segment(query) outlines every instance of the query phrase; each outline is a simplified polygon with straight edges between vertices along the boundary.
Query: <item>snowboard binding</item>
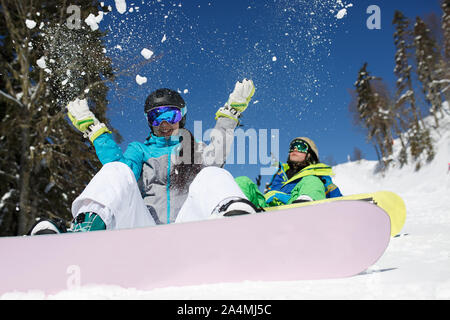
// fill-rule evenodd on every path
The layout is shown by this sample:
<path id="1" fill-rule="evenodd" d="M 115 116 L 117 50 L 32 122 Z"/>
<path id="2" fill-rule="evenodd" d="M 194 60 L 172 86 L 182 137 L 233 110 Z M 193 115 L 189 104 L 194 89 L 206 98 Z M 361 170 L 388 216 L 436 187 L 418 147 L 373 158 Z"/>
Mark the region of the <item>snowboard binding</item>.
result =
<path id="1" fill-rule="evenodd" d="M 222 201 L 213 211 L 212 215 L 229 217 L 239 215 L 251 214 L 264 211 L 262 208 L 257 208 L 253 203 L 246 199 L 238 197 L 231 197 L 233 198 L 228 198 Z"/>
<path id="2" fill-rule="evenodd" d="M 26 234 L 30 236 L 39 235 L 58 234 L 67 232 L 65 221 L 61 219 L 42 219 L 38 221 L 30 228 L 32 229 Z"/>

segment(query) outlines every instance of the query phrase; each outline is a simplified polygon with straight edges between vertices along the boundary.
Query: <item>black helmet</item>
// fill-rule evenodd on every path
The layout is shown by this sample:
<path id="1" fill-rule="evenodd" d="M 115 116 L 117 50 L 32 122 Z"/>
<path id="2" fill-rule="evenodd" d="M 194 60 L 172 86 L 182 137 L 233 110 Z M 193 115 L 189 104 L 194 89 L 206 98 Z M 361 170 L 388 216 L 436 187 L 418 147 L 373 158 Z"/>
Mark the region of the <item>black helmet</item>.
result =
<path id="1" fill-rule="evenodd" d="M 162 88 L 156 90 L 150 94 L 147 98 L 145 102 L 144 111 L 146 113 L 153 109 L 160 106 L 175 106 L 181 109 L 185 108 L 185 101 L 178 92 L 167 88 Z M 186 120 L 186 116 L 185 114 L 180 122 L 180 128 L 184 128 Z"/>
<path id="2" fill-rule="evenodd" d="M 150 94 L 147 98 L 145 102 L 145 110 L 144 108 L 145 114 L 151 110 L 156 107 L 170 105 L 179 107 L 180 109 L 185 107 L 185 102 L 179 93 L 173 90 L 165 88 L 161 88 L 163 89 L 158 89 Z"/>

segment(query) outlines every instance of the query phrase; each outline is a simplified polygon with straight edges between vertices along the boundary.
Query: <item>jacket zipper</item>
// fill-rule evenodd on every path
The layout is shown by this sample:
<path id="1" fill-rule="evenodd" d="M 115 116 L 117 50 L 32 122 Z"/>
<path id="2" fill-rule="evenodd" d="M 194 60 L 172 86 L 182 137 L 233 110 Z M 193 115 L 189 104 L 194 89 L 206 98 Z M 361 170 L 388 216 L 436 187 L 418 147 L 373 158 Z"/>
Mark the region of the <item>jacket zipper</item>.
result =
<path id="1" fill-rule="evenodd" d="M 167 176 L 167 185 L 166 189 L 167 199 L 167 224 L 170 224 L 170 178 L 171 160 L 171 150 L 169 147 L 168 157 Z M 167 139 L 166 144 L 166 146 L 169 146 L 169 143 Z"/>

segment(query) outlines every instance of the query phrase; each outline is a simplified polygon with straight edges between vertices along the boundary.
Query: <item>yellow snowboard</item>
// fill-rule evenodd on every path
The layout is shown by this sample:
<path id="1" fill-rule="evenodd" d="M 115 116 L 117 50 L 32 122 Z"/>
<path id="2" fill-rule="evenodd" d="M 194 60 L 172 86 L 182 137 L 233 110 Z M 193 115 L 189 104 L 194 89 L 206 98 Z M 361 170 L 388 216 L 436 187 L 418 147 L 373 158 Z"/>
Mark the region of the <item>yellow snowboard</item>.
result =
<path id="1" fill-rule="evenodd" d="M 349 195 L 341 197 L 332 198 L 310 202 L 305 202 L 280 206 L 263 208 L 267 211 L 274 211 L 291 208 L 314 205 L 320 203 L 347 200 L 363 200 L 372 202 L 388 213 L 391 221 L 391 236 L 397 235 L 403 227 L 406 220 L 406 207 L 402 198 L 395 193 L 388 191 L 376 191 L 378 192 Z"/>

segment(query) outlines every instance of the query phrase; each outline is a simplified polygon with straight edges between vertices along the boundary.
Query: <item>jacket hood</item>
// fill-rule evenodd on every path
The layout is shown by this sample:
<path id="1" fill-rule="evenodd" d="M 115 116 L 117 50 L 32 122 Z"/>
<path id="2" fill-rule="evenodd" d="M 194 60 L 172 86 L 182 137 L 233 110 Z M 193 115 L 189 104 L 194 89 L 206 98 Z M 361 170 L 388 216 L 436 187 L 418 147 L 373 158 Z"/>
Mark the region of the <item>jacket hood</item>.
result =
<path id="1" fill-rule="evenodd" d="M 317 163 L 319 164 L 313 164 L 306 167 L 301 170 L 291 178 L 283 184 L 287 184 L 298 179 L 309 175 L 324 176 L 334 176 L 334 174 L 331 167 L 327 165 L 322 163 Z M 283 165 L 282 169 L 286 171 L 289 167 L 287 164 L 283 164 Z"/>

